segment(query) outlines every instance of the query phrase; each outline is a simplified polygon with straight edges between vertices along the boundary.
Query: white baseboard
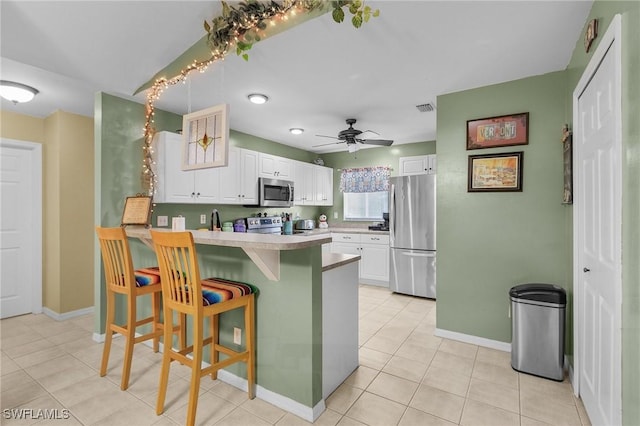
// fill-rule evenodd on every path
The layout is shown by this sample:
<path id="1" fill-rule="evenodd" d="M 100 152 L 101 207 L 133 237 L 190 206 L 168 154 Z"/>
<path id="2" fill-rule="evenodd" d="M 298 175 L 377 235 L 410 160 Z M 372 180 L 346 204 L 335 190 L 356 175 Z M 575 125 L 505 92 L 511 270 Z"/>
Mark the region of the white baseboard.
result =
<path id="1" fill-rule="evenodd" d="M 257 397 L 297 416 L 309 422 L 314 422 L 326 409 L 324 399 L 320 400 L 318 404 L 312 408 L 298 402 L 292 399 L 269 390 L 257 384 L 256 389 L 256 397 Z M 246 393 L 248 388 L 246 379 L 238 376 L 226 370 L 218 370 L 217 379 L 241 390 Z M 152 348 L 152 341 L 146 341 L 142 343 Z M 159 353 L 163 353 L 163 345 L 161 341 L 159 349 Z M 202 363 L 203 368 L 210 366 L 205 360 Z M 102 337 L 104 342 L 104 335 L 97 335 Z M 94 334 L 94 341 L 96 338 Z"/>
<path id="2" fill-rule="evenodd" d="M 507 352 L 511 352 L 511 344 L 509 343 L 498 341 L 481 337 L 436 328 L 434 335 L 440 337 L 472 344 L 489 348 Z"/>
<path id="3" fill-rule="evenodd" d="M 274 392 L 257 385 L 256 388 L 256 396 L 264 401 L 276 406 L 301 418 L 309 422 L 314 422 L 325 410 L 325 403 L 324 399 L 320 400 L 318 404 L 312 408 L 298 402 L 287 397 Z M 245 392 L 247 391 L 247 380 L 225 370 L 218 370 L 218 380 L 233 386 Z"/>
<path id="4" fill-rule="evenodd" d="M 57 321 L 62 321 L 67 320 L 72 318 L 86 315 L 94 313 L 94 307 L 92 306 L 90 307 L 81 309 L 60 314 L 46 307 L 42 307 L 42 312 L 49 317 Z"/>

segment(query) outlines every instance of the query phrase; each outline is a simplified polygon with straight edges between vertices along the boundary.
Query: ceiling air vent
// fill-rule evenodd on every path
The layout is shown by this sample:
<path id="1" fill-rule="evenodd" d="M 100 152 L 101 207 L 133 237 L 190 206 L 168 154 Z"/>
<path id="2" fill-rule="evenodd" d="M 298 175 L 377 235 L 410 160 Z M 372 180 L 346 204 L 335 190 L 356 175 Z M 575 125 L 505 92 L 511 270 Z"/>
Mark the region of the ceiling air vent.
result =
<path id="1" fill-rule="evenodd" d="M 417 105 L 416 108 L 421 112 L 430 112 L 435 110 L 435 106 L 431 103 L 424 103 L 426 104 Z"/>

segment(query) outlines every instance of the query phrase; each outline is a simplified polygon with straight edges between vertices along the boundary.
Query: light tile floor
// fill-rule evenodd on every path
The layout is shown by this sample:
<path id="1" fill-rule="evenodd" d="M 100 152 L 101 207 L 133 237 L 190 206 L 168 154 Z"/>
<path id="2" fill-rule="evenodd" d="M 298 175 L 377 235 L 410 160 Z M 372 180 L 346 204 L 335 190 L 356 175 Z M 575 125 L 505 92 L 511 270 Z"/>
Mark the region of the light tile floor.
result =
<path id="1" fill-rule="evenodd" d="M 574 398 L 568 380 L 560 383 L 519 373 L 511 369 L 509 353 L 445 339 L 434 336 L 436 305 L 434 301 L 395 294 L 381 288 L 362 285 L 360 289 L 360 367 L 326 401 L 327 409 L 315 423 L 319 425 L 423 426 L 432 425 L 588 425 L 589 421 L 580 400 Z M 189 383 L 189 368 L 173 364 L 164 415 L 156 416 L 155 407 L 161 356 L 145 345 L 136 345 L 129 389 L 123 392 L 119 388 L 123 354 L 122 339 L 115 338 L 107 377 L 99 378 L 98 371 L 103 345 L 92 341 L 93 317 L 87 316 L 57 322 L 44 315 L 26 315 L 0 321 L 0 386 L 1 424 L 12 425 L 175 425 L 184 423 Z M 247 400 L 246 393 L 222 382 L 202 379 L 196 424 L 203 425 L 303 425 L 307 422 L 259 399 Z M 62 420 L 17 420 L 8 418 L 11 408 L 33 409 L 34 418 L 38 409 L 68 410 L 70 418 Z"/>

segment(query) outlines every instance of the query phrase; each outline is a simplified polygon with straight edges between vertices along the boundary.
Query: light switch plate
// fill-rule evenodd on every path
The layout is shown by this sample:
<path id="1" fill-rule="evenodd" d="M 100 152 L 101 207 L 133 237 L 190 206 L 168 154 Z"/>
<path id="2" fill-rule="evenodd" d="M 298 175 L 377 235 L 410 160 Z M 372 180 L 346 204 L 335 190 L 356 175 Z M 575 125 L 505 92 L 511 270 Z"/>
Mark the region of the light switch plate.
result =
<path id="1" fill-rule="evenodd" d="M 157 226 L 168 226 L 168 216 L 158 216 L 157 219 Z"/>
<path id="2" fill-rule="evenodd" d="M 206 216 L 205 214 L 201 214 L 200 217 L 200 224 L 206 224 L 207 218 L 206 220 Z"/>
<path id="3" fill-rule="evenodd" d="M 233 343 L 239 345 L 241 344 L 241 329 L 237 327 L 234 327 Z"/>
<path id="4" fill-rule="evenodd" d="M 334 219 L 338 219 L 338 212 L 336 211 L 334 211 L 333 217 Z"/>

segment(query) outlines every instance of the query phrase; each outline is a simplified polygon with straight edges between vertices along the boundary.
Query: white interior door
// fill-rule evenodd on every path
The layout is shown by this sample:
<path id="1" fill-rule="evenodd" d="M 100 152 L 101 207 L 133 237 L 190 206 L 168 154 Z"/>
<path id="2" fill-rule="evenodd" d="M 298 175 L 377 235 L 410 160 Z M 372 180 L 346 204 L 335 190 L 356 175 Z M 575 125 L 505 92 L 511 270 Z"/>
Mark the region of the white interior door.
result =
<path id="1" fill-rule="evenodd" d="M 576 263 L 574 268 L 578 318 L 578 338 L 576 367 L 578 372 L 579 392 L 592 424 L 621 424 L 621 177 L 620 74 L 619 37 L 604 37 L 583 77 L 584 87 L 579 93 L 576 88 L 577 102 L 577 117 L 575 121 L 576 191 L 576 204 L 574 212 L 576 221 Z"/>
<path id="2" fill-rule="evenodd" d="M 1 204 L 0 231 L 0 319 L 32 312 L 37 313 L 41 312 L 42 246 L 41 239 L 42 221 L 41 182 L 42 177 L 41 152 L 41 145 L 32 143 L 0 139 L 0 200 Z"/>

